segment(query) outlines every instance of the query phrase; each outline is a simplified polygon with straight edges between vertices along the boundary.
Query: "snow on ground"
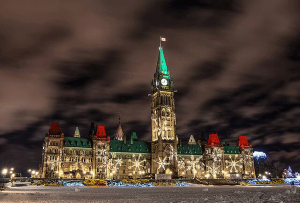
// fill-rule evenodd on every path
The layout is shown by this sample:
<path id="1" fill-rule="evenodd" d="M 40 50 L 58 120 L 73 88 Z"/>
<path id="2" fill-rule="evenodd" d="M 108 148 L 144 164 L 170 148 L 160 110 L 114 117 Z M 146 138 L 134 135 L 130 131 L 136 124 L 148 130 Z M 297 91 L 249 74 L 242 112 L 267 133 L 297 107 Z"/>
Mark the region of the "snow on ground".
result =
<path id="1" fill-rule="evenodd" d="M 240 202 L 244 203 L 253 202 L 257 203 L 262 202 L 280 202 L 289 203 L 294 202 L 300 203 L 300 187 L 295 187 L 296 190 L 287 185 L 275 186 L 211 186 L 193 185 L 195 186 L 183 187 L 178 187 L 174 186 L 166 187 L 139 188 L 129 187 L 61 187 L 39 186 L 34 186 L 14 187 L 8 188 L 4 191 L 0 192 L 0 202 L 115 202 L 138 202 L 142 203 L 147 202 L 216 202 L 224 203 L 229 202 Z"/>

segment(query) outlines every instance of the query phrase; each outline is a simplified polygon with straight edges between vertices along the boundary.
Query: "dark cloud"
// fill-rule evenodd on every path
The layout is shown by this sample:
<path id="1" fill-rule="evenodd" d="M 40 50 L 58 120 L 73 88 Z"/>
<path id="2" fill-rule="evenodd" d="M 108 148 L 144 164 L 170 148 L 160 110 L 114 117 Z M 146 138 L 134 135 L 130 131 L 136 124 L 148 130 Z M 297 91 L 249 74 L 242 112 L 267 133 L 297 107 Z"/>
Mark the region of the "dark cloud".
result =
<path id="1" fill-rule="evenodd" d="M 217 78 L 218 74 L 219 76 L 225 68 L 225 64 L 223 64 L 222 60 L 217 60 L 213 61 L 201 63 L 198 67 L 197 66 L 193 72 L 196 73 L 191 77 L 192 81 L 202 82 L 200 81 L 202 80 L 208 80 Z"/>
<path id="2" fill-rule="evenodd" d="M 136 89 L 135 89 L 129 93 L 123 93 L 117 94 L 113 97 L 111 101 L 115 103 L 127 103 L 131 102 L 135 100 L 142 100 L 142 102 L 148 102 L 149 99 L 147 95 L 149 87 L 150 86 L 142 85 L 137 84 L 137 85 Z"/>
<path id="3" fill-rule="evenodd" d="M 22 64 L 17 63 L 29 58 L 36 57 L 43 54 L 48 48 L 54 44 L 71 36 L 71 32 L 70 28 L 65 25 L 60 25 L 58 21 L 56 24 L 47 26 L 42 30 L 35 32 L 27 34 L 27 35 L 23 40 L 27 41 L 31 41 L 31 43 L 25 43 L 21 46 L 12 47 L 11 44 L 13 39 L 10 38 L 10 32 L 6 33 L 0 43 L 1 56 L 0 59 L 0 64 L 11 67 L 18 65 L 19 68 L 22 67 Z"/>
<path id="4" fill-rule="evenodd" d="M 99 56 L 98 60 L 93 61 L 85 59 L 79 62 L 77 58 L 76 61 L 65 62 L 59 65 L 58 70 L 62 75 L 61 80 L 60 78 L 61 84 L 62 89 L 75 89 L 73 88 L 81 89 L 87 86 L 97 80 L 100 81 L 106 82 L 105 79 L 108 78 L 112 78 L 114 82 L 114 78 L 109 76 L 109 74 L 117 70 L 117 65 L 121 60 L 120 53 L 111 50 L 106 52 L 103 56 Z"/>
<path id="5" fill-rule="evenodd" d="M 298 34 L 298 35 L 295 39 L 291 40 L 289 44 L 288 45 L 287 57 L 292 60 L 292 61 L 297 62 L 299 63 L 300 59 L 300 34 Z"/>

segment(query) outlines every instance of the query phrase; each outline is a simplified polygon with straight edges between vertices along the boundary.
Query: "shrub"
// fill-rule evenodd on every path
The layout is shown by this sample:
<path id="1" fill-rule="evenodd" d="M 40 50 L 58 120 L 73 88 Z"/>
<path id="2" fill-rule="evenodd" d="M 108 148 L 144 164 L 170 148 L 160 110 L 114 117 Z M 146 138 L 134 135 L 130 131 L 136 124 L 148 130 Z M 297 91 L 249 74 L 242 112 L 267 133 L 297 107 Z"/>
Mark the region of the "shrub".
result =
<path id="1" fill-rule="evenodd" d="M 105 186 L 107 185 L 107 181 L 100 179 L 87 179 L 83 181 L 83 184 L 89 186 Z"/>

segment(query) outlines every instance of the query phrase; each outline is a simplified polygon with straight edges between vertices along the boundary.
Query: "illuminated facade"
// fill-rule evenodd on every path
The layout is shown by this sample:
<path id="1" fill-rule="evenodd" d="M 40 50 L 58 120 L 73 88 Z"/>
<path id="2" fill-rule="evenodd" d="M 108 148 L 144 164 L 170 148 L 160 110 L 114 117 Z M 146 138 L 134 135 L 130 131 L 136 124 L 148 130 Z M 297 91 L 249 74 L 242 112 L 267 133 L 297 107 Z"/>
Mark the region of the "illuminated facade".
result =
<path id="1" fill-rule="evenodd" d="M 152 129 L 151 136 L 151 142 L 146 142 L 138 141 L 137 133 L 133 132 L 129 138 L 123 132 L 120 120 L 118 128 L 112 139 L 106 135 L 104 126 L 95 126 L 92 122 L 88 138 L 82 138 L 78 128 L 76 128 L 73 137 L 65 137 L 57 122 L 52 122 L 50 128 L 45 137 L 41 168 L 42 176 L 46 178 L 101 178 L 106 179 L 137 178 L 152 177 L 156 174 L 166 174 L 170 177 L 201 178 L 224 178 L 228 179 L 255 178 L 255 174 L 253 156 L 253 150 L 245 136 L 240 136 L 238 142 L 238 146 L 228 146 L 220 142 L 217 134 L 210 134 L 207 143 L 204 135 L 201 135 L 201 139 L 197 142 L 192 134 L 187 144 L 182 144 L 176 135 L 176 121 L 174 92 L 174 83 L 169 71 L 168 71 L 162 47 L 160 46 L 156 70 L 151 85 L 151 125 Z"/>

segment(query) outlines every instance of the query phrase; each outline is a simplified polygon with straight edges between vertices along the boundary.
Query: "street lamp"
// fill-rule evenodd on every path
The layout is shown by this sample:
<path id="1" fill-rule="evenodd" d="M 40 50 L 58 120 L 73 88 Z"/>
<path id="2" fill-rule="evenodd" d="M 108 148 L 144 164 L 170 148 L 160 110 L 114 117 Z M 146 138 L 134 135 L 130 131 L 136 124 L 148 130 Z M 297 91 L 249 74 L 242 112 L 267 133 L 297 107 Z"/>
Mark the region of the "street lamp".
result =
<path id="1" fill-rule="evenodd" d="M 91 172 L 92 178 L 94 178 L 94 172 L 93 171 Z"/>
<path id="2" fill-rule="evenodd" d="M 2 174 L 5 176 L 7 173 L 8 171 L 5 167 L 2 171 Z"/>

